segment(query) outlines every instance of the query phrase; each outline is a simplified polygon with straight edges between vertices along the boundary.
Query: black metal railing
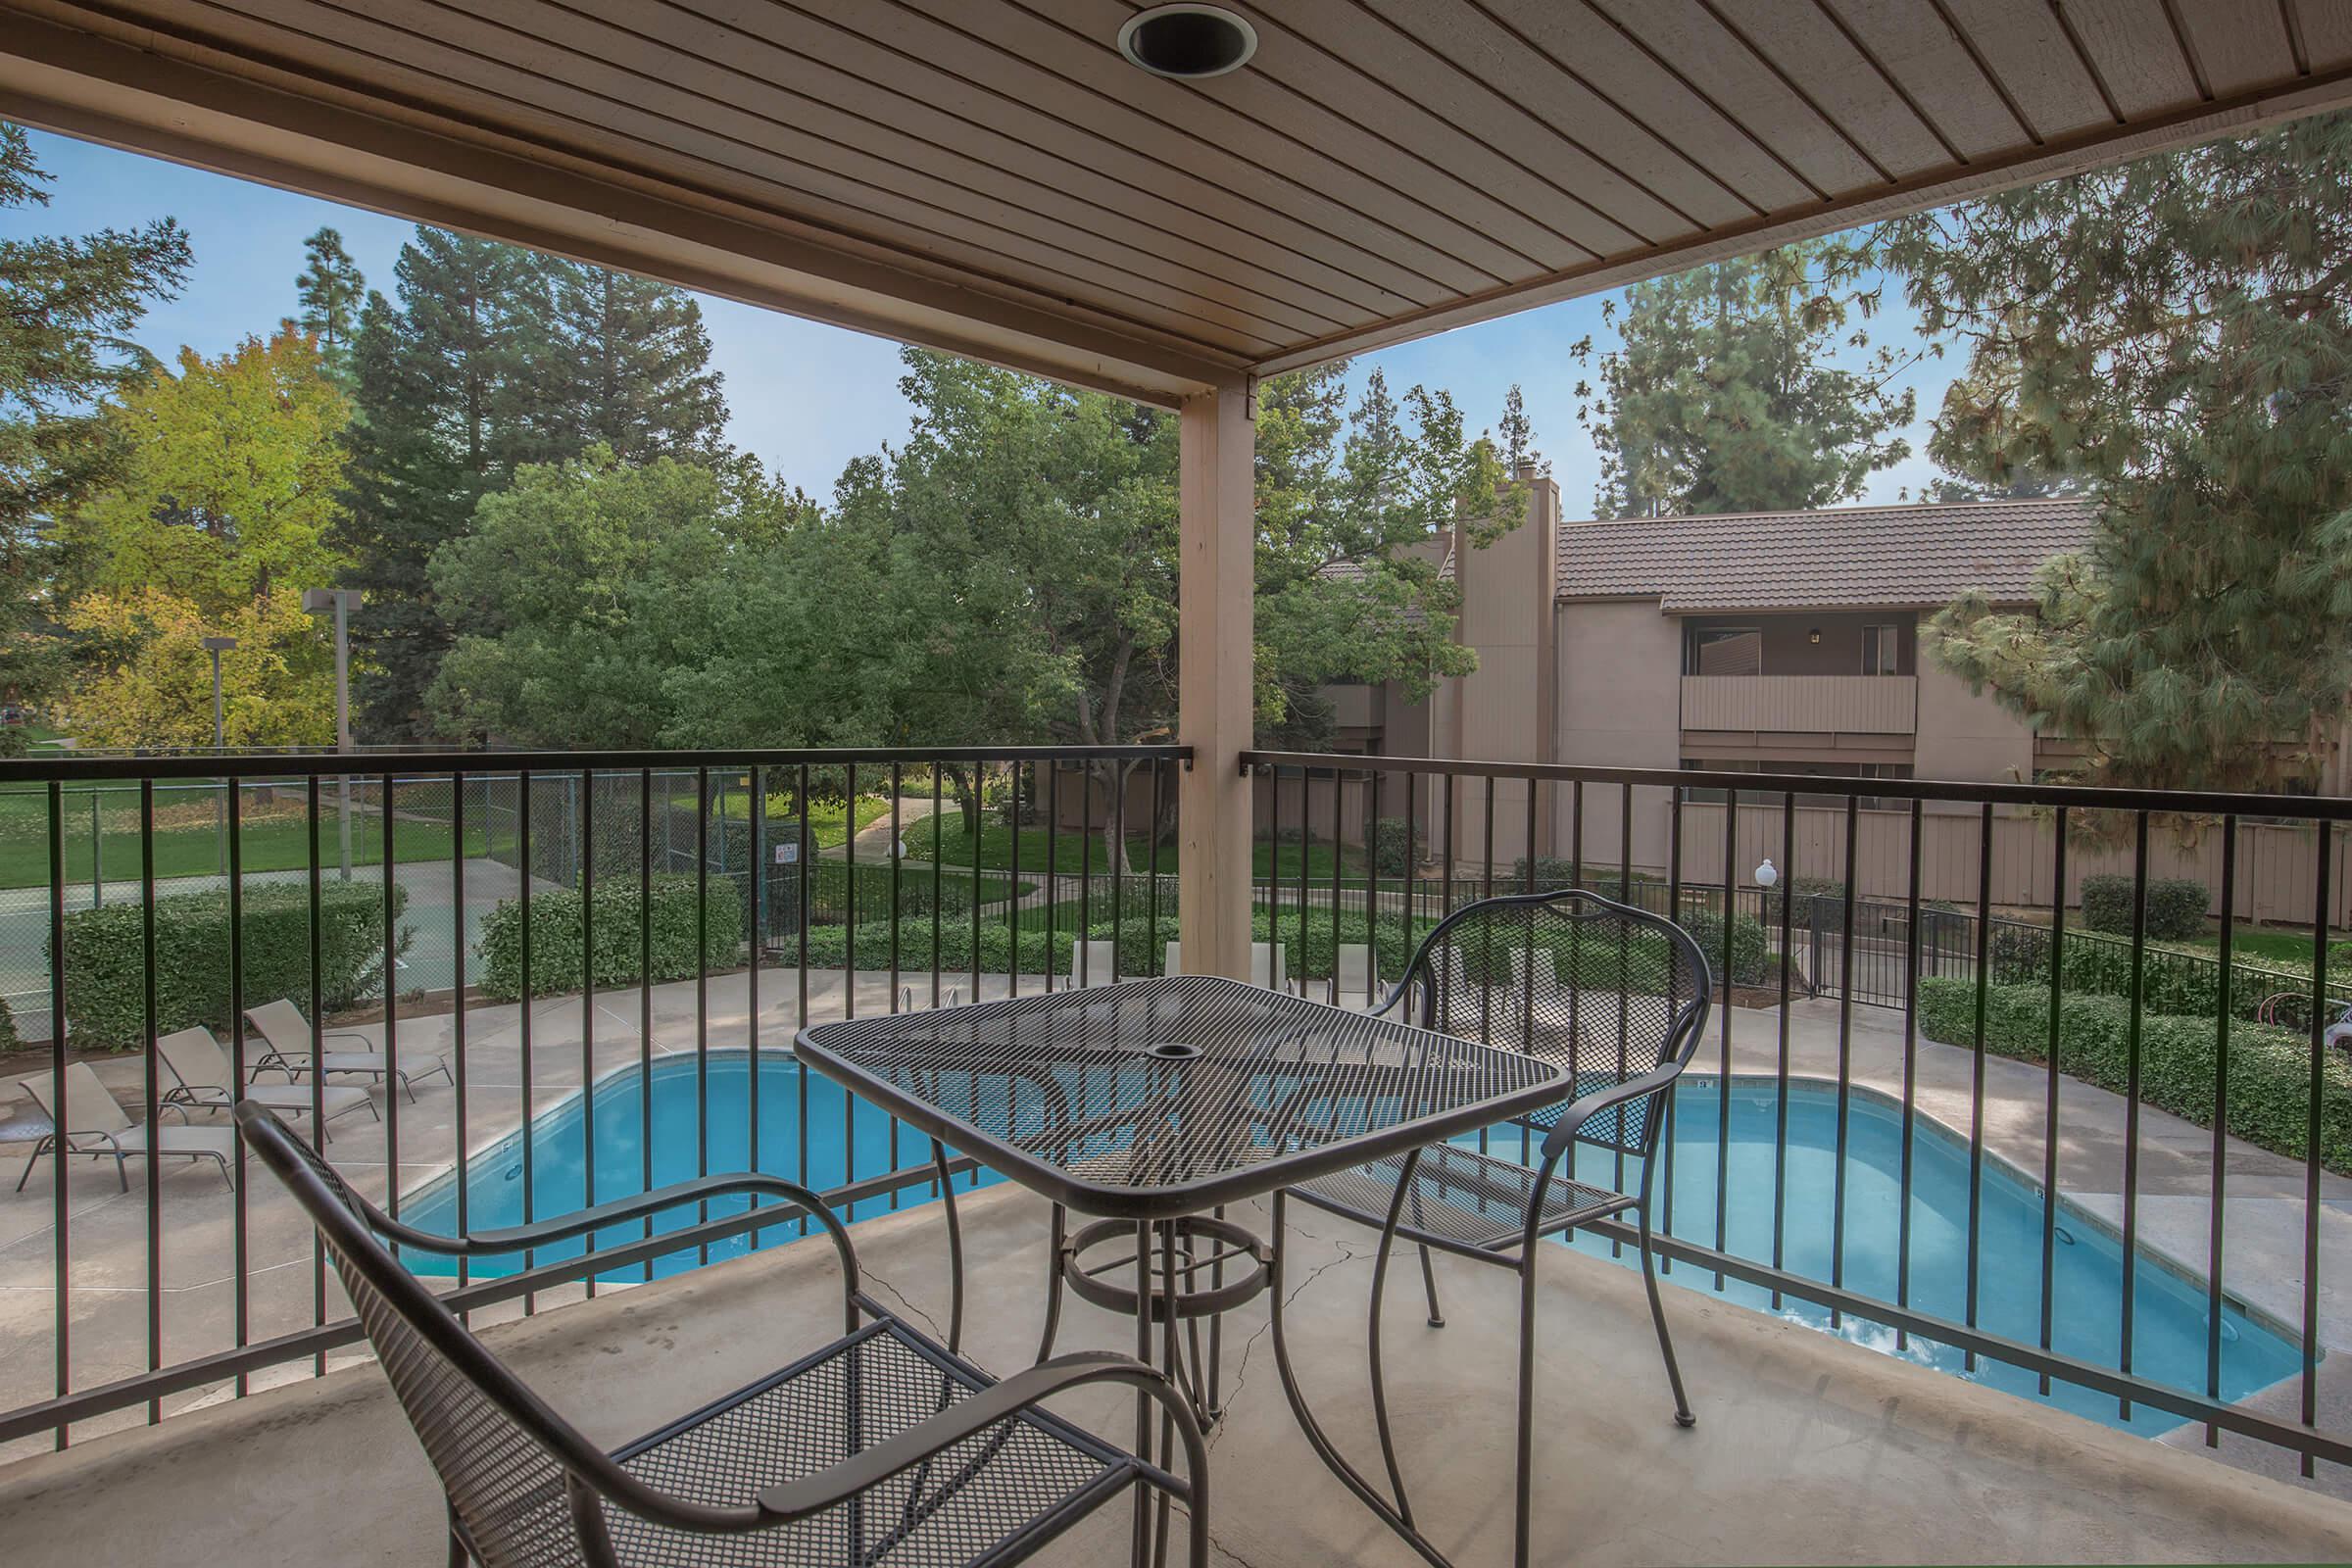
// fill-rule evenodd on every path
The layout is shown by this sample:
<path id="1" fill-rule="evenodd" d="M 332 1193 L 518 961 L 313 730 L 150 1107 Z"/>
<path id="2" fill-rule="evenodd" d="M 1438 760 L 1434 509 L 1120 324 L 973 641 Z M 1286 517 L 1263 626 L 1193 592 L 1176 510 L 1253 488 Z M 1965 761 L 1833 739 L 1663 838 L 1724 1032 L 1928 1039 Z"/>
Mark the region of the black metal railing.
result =
<path id="1" fill-rule="evenodd" d="M 24 1188 L 0 1200 L 46 1210 L 49 1355 L 18 1355 L 0 1375 L 0 1453 L 162 1414 L 175 1396 L 247 1390 L 255 1373 L 311 1366 L 360 1335 L 315 1246 L 299 1299 L 266 1277 L 285 1253 L 284 1195 L 250 1184 L 240 1142 L 233 1182 L 171 1159 L 165 1127 L 232 1125 L 189 1090 L 299 1081 L 304 1132 L 391 1212 L 435 1228 L 477 1229 L 508 1204 L 519 1220 L 713 1171 L 761 1167 L 819 1188 L 854 1217 L 935 1196 L 931 1151 L 885 1114 L 803 1078 L 789 1058 L 791 1034 L 808 1021 L 1095 981 L 1098 954 L 1140 956 L 1173 914 L 1173 775 L 1188 752 L 1150 747 L 125 758 L 72 756 L 0 763 L 0 983 L 10 1002 L 0 1079 L 33 1078 L 69 1135 L 116 1126 L 139 1177 L 117 1188 L 117 1162 L 19 1143 Z M 458 1274 L 453 1298 L 466 1308 L 532 1311 L 555 1291 L 587 1294 L 806 1228 L 788 1208 L 730 1213 L 713 1206 L 590 1242 L 580 1253 Z M 178 1030 L 213 1031 L 227 1058 L 225 1085 L 183 1084 L 163 1048 Z M 247 1011 L 285 999 L 300 1009 L 303 1037 L 264 1036 Z M 323 1052 L 335 1071 L 270 1072 L 272 1053 Z M 0 1080 L 0 1122 L 28 1119 L 33 1104 Z M 351 1084 L 369 1085 L 367 1109 L 329 1117 Z M 98 1208 L 115 1201 L 141 1211 L 129 1231 Z"/>
<path id="2" fill-rule="evenodd" d="M 2347 923 L 2343 835 L 2352 801 L 1876 780 L 1245 752 L 1255 784 L 1259 865 L 1277 867 L 1254 918 L 1310 995 L 1345 1001 L 1381 990 L 1445 911 L 1494 893 L 1580 886 L 1675 917 L 1701 939 L 1720 988 L 1716 1037 L 1675 1102 L 1662 1153 L 1661 1245 L 1689 1285 L 1825 1319 L 1820 1325 L 2143 1431 L 2188 1423 L 2277 1446 L 2314 1463 L 2352 1464 L 2352 1434 L 2321 1425 L 2322 1269 L 2352 1275 L 2352 1264 L 2322 1254 L 2321 1206 L 2352 1171 L 2352 1068 L 2326 1037 L 2346 994 L 2330 977 L 2331 934 Z M 2208 879 L 2207 953 L 2149 936 L 2154 862 Z M 2132 924 L 2120 937 L 2085 931 L 2074 889 L 2089 870 L 2132 877 Z M 2148 1172 L 2161 1168 L 2167 1224 L 2152 1232 Z M 2160 1153 L 2149 1130 L 2158 1115 L 2202 1125 L 2202 1136 L 2168 1125 Z M 1607 1255 L 1628 1239 L 1605 1227 L 1586 1240 Z M 2275 915 L 2258 935 L 2237 914 L 2258 906 Z M 2258 867 L 2239 852 L 2252 832 L 2267 834 Z M 2291 1277 L 2254 1261 L 2285 1254 L 2302 1265 Z"/>

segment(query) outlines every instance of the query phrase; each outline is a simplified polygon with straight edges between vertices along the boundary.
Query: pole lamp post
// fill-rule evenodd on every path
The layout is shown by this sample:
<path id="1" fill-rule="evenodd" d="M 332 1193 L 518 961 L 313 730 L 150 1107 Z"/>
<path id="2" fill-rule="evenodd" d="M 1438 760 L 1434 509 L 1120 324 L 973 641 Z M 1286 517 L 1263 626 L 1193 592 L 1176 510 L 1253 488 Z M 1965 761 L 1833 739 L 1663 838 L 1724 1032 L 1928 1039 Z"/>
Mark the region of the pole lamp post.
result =
<path id="1" fill-rule="evenodd" d="M 237 639 L 225 636 L 209 636 L 202 639 L 202 646 L 209 653 L 211 664 L 214 727 L 214 746 L 217 753 L 224 751 L 224 717 L 221 662 L 221 655 L 238 647 Z M 217 875 L 225 875 L 225 790 L 234 787 L 234 779 L 223 776 L 221 791 L 216 797 Z"/>
<path id="2" fill-rule="evenodd" d="M 349 711 L 349 614 L 360 599 L 359 591 L 332 589 L 307 589 L 303 595 L 304 612 L 316 614 L 331 612 L 334 615 L 336 748 L 340 754 L 352 751 Z M 353 862 L 351 837 L 349 774 L 338 775 L 338 809 L 341 880 L 350 881 Z M 383 808 L 391 809 L 387 799 Z"/>

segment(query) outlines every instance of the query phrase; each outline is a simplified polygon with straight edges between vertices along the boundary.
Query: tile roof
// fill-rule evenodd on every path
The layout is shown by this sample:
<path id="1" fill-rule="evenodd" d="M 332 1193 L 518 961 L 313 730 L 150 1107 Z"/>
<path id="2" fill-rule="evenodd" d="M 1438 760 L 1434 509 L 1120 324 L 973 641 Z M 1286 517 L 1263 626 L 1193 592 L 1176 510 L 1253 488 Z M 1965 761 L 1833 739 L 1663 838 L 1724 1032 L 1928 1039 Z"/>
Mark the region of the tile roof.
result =
<path id="1" fill-rule="evenodd" d="M 2083 500 L 2001 500 L 1941 505 L 1862 506 L 1794 513 L 1759 513 L 1562 523 L 1558 531 L 1559 600 L 1659 598 L 1665 613 L 1852 608 L 1922 608 L 1943 605 L 1965 590 L 1984 590 L 1997 605 L 2028 602 L 2034 570 L 2051 555 L 2088 547 L 2096 511 Z"/>

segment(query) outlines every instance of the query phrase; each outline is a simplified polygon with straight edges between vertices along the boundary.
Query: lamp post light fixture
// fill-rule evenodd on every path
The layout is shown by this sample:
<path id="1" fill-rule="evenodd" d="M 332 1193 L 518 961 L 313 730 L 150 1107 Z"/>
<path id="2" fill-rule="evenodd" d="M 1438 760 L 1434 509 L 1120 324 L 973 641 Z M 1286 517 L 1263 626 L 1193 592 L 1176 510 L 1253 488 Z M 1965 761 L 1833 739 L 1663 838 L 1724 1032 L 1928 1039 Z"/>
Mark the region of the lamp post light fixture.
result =
<path id="1" fill-rule="evenodd" d="M 1768 857 L 1754 869 L 1753 876 L 1756 883 L 1762 889 L 1769 890 L 1775 886 L 1779 879 L 1779 872 Z"/>
<path id="2" fill-rule="evenodd" d="M 217 753 L 224 750 L 224 714 L 221 664 L 221 655 L 238 647 L 237 638 L 225 636 L 209 636 L 202 639 L 202 646 L 210 655 L 214 720 L 214 746 Z M 225 790 L 235 787 L 233 779 L 223 777 L 221 792 L 216 795 L 217 875 L 225 875 L 226 831 L 224 807 Z"/>
<path id="3" fill-rule="evenodd" d="M 346 753 L 352 749 L 349 710 L 348 667 L 349 663 L 349 613 L 360 601 L 359 591 L 332 589 L 305 589 L 302 602 L 305 612 L 319 614 L 331 611 L 334 618 L 336 732 L 336 751 Z M 352 870 L 349 774 L 338 775 L 338 808 L 341 879 L 349 882 Z M 388 811 L 391 803 L 383 803 Z"/>

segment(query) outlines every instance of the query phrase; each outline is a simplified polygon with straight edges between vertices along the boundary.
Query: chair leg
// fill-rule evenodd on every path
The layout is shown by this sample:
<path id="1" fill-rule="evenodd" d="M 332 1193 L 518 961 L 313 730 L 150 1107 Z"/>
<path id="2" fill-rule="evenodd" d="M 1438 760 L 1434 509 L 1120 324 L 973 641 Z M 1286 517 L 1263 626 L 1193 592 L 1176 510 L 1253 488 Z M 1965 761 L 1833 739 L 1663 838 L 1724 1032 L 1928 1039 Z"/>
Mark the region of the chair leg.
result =
<path id="1" fill-rule="evenodd" d="M 15 1190 L 20 1193 L 24 1190 L 31 1172 L 42 1153 L 49 1152 L 53 1141 L 46 1137 L 36 1142 L 34 1149 L 28 1158 Z M 62 1174 L 63 1166 L 63 1157 L 61 1153 L 59 1164 Z"/>
<path id="2" fill-rule="evenodd" d="M 1694 1427 L 1696 1419 L 1689 1405 L 1662 1305 L 1661 1294 L 1655 1274 L 1647 1209 L 1645 1203 L 1637 1209 L 1642 1263 L 1650 1308 L 1676 1405 L 1675 1421 L 1683 1428 Z"/>
<path id="3" fill-rule="evenodd" d="M 1518 1366 L 1514 1550 L 1515 1568 L 1526 1568 L 1531 1559 L 1532 1501 L 1534 1344 L 1536 1294 L 1536 1258 L 1533 1248 L 1527 1249 L 1519 1260 L 1521 1299 Z"/>
<path id="4" fill-rule="evenodd" d="M 1435 1279 L 1431 1250 L 1426 1245 L 1420 1245 L 1418 1250 L 1428 1305 L 1428 1325 L 1435 1328 L 1444 1328 L 1445 1320 L 1440 1304 Z"/>
<path id="5" fill-rule="evenodd" d="M 1061 1253 L 1064 1240 L 1067 1216 L 1063 1207 L 1056 1203 L 1053 1209 L 1048 1258 L 1049 1276 L 1045 1324 L 1036 1360 L 1041 1363 L 1051 1355 L 1057 1334 L 1063 1281 Z"/>
<path id="6" fill-rule="evenodd" d="M 114 1156 L 118 1167 L 119 1187 L 122 1192 L 127 1193 L 126 1157 L 118 1152 Z"/>
<path id="7" fill-rule="evenodd" d="M 1381 1326 L 1386 1275 L 1393 1251 L 1401 1190 L 1394 1200 L 1377 1249 L 1370 1298 L 1368 1333 L 1370 1387 L 1376 1429 L 1398 1515 L 1409 1527 L 1413 1520 L 1396 1450 L 1387 1405 Z M 1414 1156 L 1408 1156 L 1400 1180 L 1408 1185 L 1413 1177 Z"/>

